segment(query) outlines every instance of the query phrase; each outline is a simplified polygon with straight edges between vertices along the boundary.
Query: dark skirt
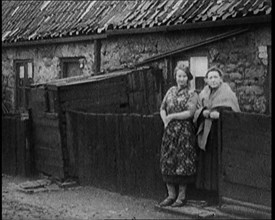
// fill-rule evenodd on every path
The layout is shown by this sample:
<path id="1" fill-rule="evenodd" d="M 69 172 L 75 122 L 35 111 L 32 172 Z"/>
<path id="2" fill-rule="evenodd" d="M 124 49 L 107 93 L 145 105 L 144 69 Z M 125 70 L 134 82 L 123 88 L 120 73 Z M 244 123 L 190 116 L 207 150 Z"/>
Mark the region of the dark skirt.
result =
<path id="1" fill-rule="evenodd" d="M 206 146 L 206 151 L 199 149 L 198 156 L 199 154 L 197 171 L 196 184 L 196 188 L 201 189 L 213 191 L 217 191 L 218 189 L 218 123 L 217 121 L 213 121 L 210 133 L 209 134 Z"/>
<path id="2" fill-rule="evenodd" d="M 196 176 L 194 175 L 188 176 L 184 176 L 168 175 L 162 175 L 162 178 L 165 183 L 181 184 L 182 185 L 193 183 L 195 182 Z"/>
<path id="3" fill-rule="evenodd" d="M 164 132 L 162 140 L 161 150 L 160 165 L 163 181 L 167 183 L 184 184 L 190 183 L 195 181 L 196 166 L 197 162 L 196 142 L 195 129 L 191 121 L 187 120 L 175 120 L 170 122 Z"/>

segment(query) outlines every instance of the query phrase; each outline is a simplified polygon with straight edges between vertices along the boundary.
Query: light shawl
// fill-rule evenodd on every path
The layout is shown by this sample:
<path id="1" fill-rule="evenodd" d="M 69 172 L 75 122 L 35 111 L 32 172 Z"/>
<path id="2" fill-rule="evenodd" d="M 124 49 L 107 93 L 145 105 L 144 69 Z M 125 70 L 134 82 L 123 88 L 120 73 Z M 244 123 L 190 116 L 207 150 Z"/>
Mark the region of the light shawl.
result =
<path id="1" fill-rule="evenodd" d="M 205 150 L 207 139 L 209 133 L 212 125 L 212 119 L 208 118 L 206 118 L 203 122 L 198 125 L 197 125 L 198 121 L 198 119 L 203 110 L 207 109 L 211 111 L 215 109 L 217 107 L 231 107 L 233 111 L 238 112 L 240 112 L 240 110 L 237 98 L 235 94 L 227 83 L 222 82 L 218 89 L 211 94 L 211 90 L 209 86 L 205 86 L 203 90 L 200 92 L 199 97 L 197 109 L 194 115 L 194 120 L 195 126 L 199 126 L 197 131 L 198 143 L 199 147 L 203 150 Z"/>

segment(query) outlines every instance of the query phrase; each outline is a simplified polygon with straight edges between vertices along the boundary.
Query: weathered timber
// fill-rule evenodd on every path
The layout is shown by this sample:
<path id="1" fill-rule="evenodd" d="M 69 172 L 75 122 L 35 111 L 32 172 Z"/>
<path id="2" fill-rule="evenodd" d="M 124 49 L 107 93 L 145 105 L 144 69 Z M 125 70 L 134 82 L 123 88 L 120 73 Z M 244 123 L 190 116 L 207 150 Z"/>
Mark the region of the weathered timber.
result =
<path id="1" fill-rule="evenodd" d="M 226 197 L 245 202 L 250 202 L 259 205 L 271 206 L 271 126 L 271 117 L 265 115 L 229 112 L 223 112 L 221 115 L 221 123 L 222 139 L 221 137 L 222 153 L 221 157 L 222 165 L 220 187 L 220 193 L 221 197 Z"/>
<path id="2" fill-rule="evenodd" d="M 5 117 L 7 118 L 2 118 L 2 172 L 6 174 L 16 174 L 16 136 L 15 138 L 16 131 L 16 127 L 15 125 L 16 119 L 15 119 L 11 117 Z"/>
<path id="3" fill-rule="evenodd" d="M 242 184 L 263 189 L 270 190 L 271 188 L 271 159 L 270 155 L 259 154 L 255 154 L 255 152 L 244 151 L 233 149 L 229 150 L 224 148 L 224 154 L 227 156 L 223 159 L 224 165 L 224 177 L 225 181 L 229 181 L 229 182 Z"/>

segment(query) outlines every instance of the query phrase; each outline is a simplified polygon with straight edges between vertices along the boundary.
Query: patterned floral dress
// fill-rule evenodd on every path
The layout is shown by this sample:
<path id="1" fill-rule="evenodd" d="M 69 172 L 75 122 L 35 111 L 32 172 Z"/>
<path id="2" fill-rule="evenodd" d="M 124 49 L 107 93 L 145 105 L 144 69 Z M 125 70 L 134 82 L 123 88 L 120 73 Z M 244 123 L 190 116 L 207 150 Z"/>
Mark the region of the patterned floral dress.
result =
<path id="1" fill-rule="evenodd" d="M 161 149 L 160 167 L 164 182 L 177 183 L 186 184 L 195 181 L 196 167 L 197 155 L 195 142 L 196 144 L 195 128 L 192 121 L 192 118 L 184 120 L 171 120 L 165 129 L 162 140 Z M 161 105 L 161 109 L 166 111 L 167 114 L 176 113 L 181 112 L 187 110 L 195 111 L 198 98 L 198 96 L 195 92 L 191 93 L 187 88 L 180 89 L 175 86 L 169 89 L 164 98 Z"/>

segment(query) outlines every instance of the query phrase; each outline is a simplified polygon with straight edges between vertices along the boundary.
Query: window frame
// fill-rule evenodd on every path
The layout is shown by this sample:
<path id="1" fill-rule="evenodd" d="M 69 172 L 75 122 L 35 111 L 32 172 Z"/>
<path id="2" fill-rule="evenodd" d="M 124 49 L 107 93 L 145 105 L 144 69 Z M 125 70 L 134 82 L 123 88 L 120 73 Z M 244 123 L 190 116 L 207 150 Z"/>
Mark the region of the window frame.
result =
<path id="1" fill-rule="evenodd" d="M 60 77 L 61 79 L 66 78 L 68 78 L 68 74 L 67 70 L 65 74 L 65 68 L 67 67 L 65 67 L 67 63 L 77 63 L 75 62 L 79 63 L 80 66 L 79 60 L 81 59 L 85 59 L 85 57 L 84 56 L 80 56 L 78 57 L 64 57 L 60 58 L 60 64 L 61 70 Z"/>
<path id="2" fill-rule="evenodd" d="M 15 109 L 20 111 L 22 110 L 27 112 L 28 104 L 25 98 L 26 96 L 26 89 L 29 89 L 31 84 L 33 83 L 34 75 L 34 63 L 33 59 L 15 59 L 13 62 L 13 67 L 15 75 L 15 91 L 14 95 L 15 105 Z M 18 64 L 20 66 L 21 63 L 23 67 L 24 65 L 24 76 L 23 85 L 19 87 L 20 73 L 17 68 Z M 32 67 L 32 78 L 31 76 L 32 82 L 30 83 L 26 83 L 29 79 L 31 77 L 28 77 L 28 63 L 31 63 Z M 24 106 L 19 106 L 19 94 L 21 88 L 23 92 L 22 96 L 24 100 Z"/>

